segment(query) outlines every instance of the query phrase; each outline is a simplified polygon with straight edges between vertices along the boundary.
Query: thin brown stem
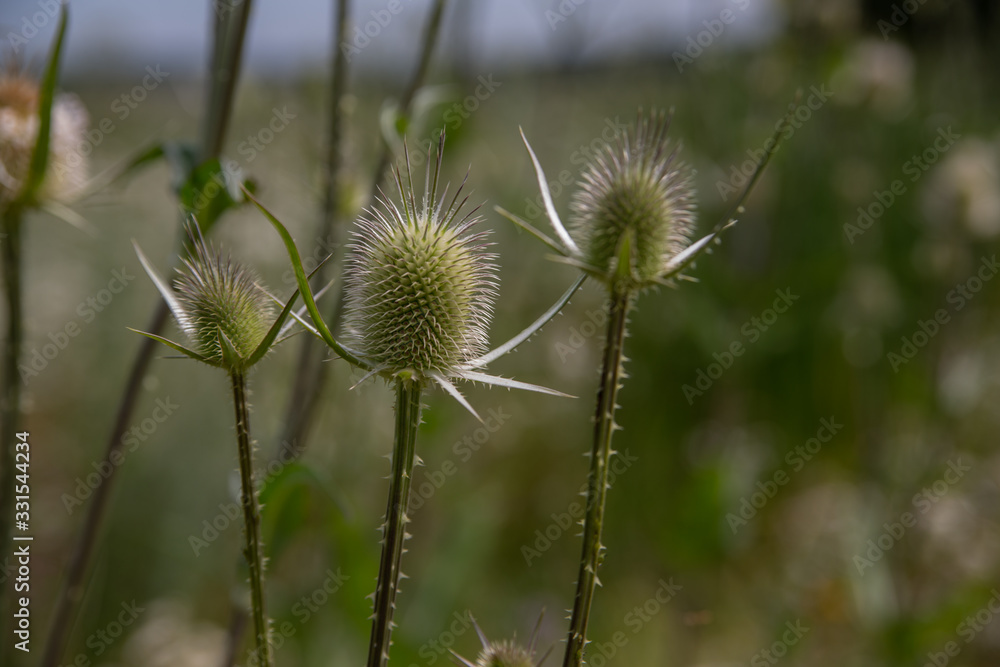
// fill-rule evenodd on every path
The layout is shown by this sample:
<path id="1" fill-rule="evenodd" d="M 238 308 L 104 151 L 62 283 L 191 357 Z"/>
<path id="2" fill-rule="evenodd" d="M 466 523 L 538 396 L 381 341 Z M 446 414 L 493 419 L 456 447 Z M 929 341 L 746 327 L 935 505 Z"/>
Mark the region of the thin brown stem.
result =
<path id="1" fill-rule="evenodd" d="M 414 98 L 426 78 L 431 58 L 439 36 L 442 19 L 447 0 L 435 0 L 423 36 L 421 49 L 416 68 L 401 96 L 398 105 L 398 113 L 401 118 L 408 120 L 410 115 Z M 385 176 L 392 154 L 392 146 L 385 145 L 376 165 L 371 190 L 371 198 L 374 198 Z"/>
<path id="2" fill-rule="evenodd" d="M 328 270 L 325 265 L 319 268 L 313 282 L 314 288 L 318 289 L 327 283 L 329 274 L 342 264 L 344 234 L 342 226 L 335 225 L 342 197 L 341 169 L 345 98 L 347 93 L 348 64 L 345 50 L 339 46 L 347 40 L 349 16 L 349 0 L 336 0 L 336 7 L 330 89 L 331 93 L 327 148 L 323 173 L 324 199 L 321 218 L 317 230 L 317 240 L 336 255 L 334 265 Z M 311 336 L 303 337 L 298 358 L 293 388 L 286 411 L 284 430 L 279 454 L 296 458 L 303 450 L 330 364 L 322 363 L 327 353 L 327 347 Z M 338 314 L 340 302 L 339 296 L 334 301 L 328 320 L 333 327 Z"/>
<path id="3" fill-rule="evenodd" d="M 242 46 L 252 0 L 234 0 L 235 19 L 216 14 L 216 43 L 213 48 L 211 89 L 209 95 L 201 149 L 203 159 L 207 160 L 219 157 L 225 137 L 242 60 Z M 118 469 L 112 465 L 112 471 L 92 496 L 82 531 L 73 549 L 65 580 L 57 596 L 51 629 L 47 639 L 40 667 L 56 667 L 61 659 L 77 616 L 79 605 L 85 591 L 85 580 Z M 114 424 L 105 447 L 104 460 L 110 460 L 122 448 L 122 439 L 130 425 L 145 375 L 152 359 L 155 341 L 145 338 L 133 362 L 124 391 L 120 399 Z M 146 330 L 157 335 L 162 331 L 169 314 L 168 306 L 160 300 Z M 221 11 L 222 3 L 217 2 L 212 4 L 216 11 Z"/>

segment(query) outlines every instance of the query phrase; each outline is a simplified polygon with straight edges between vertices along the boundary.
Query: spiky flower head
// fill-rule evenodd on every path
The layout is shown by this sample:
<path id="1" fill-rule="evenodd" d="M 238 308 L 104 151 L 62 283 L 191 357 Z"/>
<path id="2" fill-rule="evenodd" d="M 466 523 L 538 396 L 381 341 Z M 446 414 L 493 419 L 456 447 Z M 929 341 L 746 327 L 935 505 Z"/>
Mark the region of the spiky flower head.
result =
<path id="1" fill-rule="evenodd" d="M 535 656 L 535 647 L 542 618 L 541 613 L 528 646 L 523 646 L 517 643 L 516 639 L 510 640 L 506 639 L 492 642 L 487 639 L 476 621 L 472 619 L 474 627 L 481 642 L 482 648 L 474 663 L 452 651 L 454 657 L 463 667 L 540 667 L 550 653 L 551 649 L 536 661 Z"/>
<path id="2" fill-rule="evenodd" d="M 488 329 L 498 284 L 495 255 L 486 251 L 486 233 L 472 230 L 481 220 L 474 210 L 460 214 L 468 198 L 461 199 L 461 185 L 447 204 L 447 188 L 437 197 L 443 146 L 442 135 L 435 166 L 429 158 L 423 197 L 418 201 L 413 188 L 408 159 L 405 172 L 393 171 L 399 197 L 398 205 L 383 194 L 358 222 L 347 266 L 345 324 L 353 347 L 384 374 L 393 377 L 455 377 L 460 369 L 481 356 L 487 349 Z"/>
<path id="3" fill-rule="evenodd" d="M 183 262 L 184 266 L 179 271 L 174 284 L 185 316 L 178 323 L 196 345 L 198 353 L 222 366 L 239 366 L 251 357 L 269 330 L 274 319 L 274 312 L 269 298 L 259 285 L 260 281 L 252 269 L 234 261 L 202 241 L 197 241 L 194 247 L 194 254 Z"/>
<path id="4" fill-rule="evenodd" d="M 299 291 L 294 293 L 276 316 L 271 304 L 278 301 L 264 290 L 254 272 L 206 244 L 193 217 L 187 227 L 191 245 L 172 287 L 159 274 L 133 240 L 140 262 L 173 314 L 179 326 L 195 344 L 193 350 L 158 335 L 140 331 L 136 332 L 158 341 L 189 357 L 210 365 L 222 368 L 234 374 L 243 373 L 262 359 L 273 346 L 282 341 L 289 328 L 286 324 Z"/>
<path id="5" fill-rule="evenodd" d="M 39 131 L 39 114 L 40 90 L 38 82 L 9 66 L 0 71 L 0 208 L 18 197 L 25 183 Z M 51 113 L 51 128 L 48 163 L 38 199 L 65 202 L 73 199 L 82 192 L 88 176 L 88 161 L 80 148 L 85 144 L 88 119 L 86 111 L 77 97 L 69 94 L 59 94 L 54 100 Z"/>
<path id="6" fill-rule="evenodd" d="M 570 204 L 574 215 L 568 230 L 582 252 L 582 260 L 606 280 L 623 280 L 626 288 L 639 289 L 651 286 L 667 271 L 671 260 L 690 244 L 696 216 L 691 168 L 677 158 L 678 149 L 668 141 L 669 116 L 660 111 L 644 116 L 640 113 L 636 125 L 618 137 L 617 143 L 603 145 L 586 165 L 580 187 Z M 630 266 L 621 266 L 627 260 Z"/>

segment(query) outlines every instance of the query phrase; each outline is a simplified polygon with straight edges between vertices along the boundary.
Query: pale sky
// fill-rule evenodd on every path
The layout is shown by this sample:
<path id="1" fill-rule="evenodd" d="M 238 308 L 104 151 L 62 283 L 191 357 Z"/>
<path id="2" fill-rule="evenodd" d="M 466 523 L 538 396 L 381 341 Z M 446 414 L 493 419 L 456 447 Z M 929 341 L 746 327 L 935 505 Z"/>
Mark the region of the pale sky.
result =
<path id="1" fill-rule="evenodd" d="M 474 67 L 514 64 L 548 64 L 572 56 L 592 61 L 639 52 L 671 52 L 705 29 L 702 21 L 717 19 L 723 10 L 731 10 L 733 18 L 711 48 L 722 48 L 767 38 L 782 23 L 781 10 L 770 0 L 452 0 L 446 15 L 441 51 L 460 50 L 464 40 Z M 67 75 L 108 71 L 111 75 L 156 64 L 194 72 L 205 66 L 211 4 L 208 0 L 138 1 L 132 0 L 74 0 L 71 4 L 71 22 L 65 61 Z M 309 68 L 323 68 L 328 58 L 333 6 L 332 0 L 255 0 L 247 46 L 248 67 L 259 74 L 287 74 Z M 352 4 L 353 24 L 375 35 L 367 45 L 362 37 L 355 43 L 364 45 L 352 64 L 361 68 L 403 65 L 406 71 L 431 0 L 355 0 Z M 0 0 L 0 32 L 5 57 L 13 50 L 30 63 L 42 62 L 54 31 L 56 0 Z"/>

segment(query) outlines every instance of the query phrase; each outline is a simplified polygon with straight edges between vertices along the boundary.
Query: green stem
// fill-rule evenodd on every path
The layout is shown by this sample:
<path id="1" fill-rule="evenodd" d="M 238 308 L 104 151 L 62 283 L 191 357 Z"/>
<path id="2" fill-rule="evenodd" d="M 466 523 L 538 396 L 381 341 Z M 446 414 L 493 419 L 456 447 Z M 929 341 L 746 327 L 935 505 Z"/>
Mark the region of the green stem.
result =
<path id="1" fill-rule="evenodd" d="M 51 629 L 46 640 L 40 667 L 56 667 L 61 659 L 71 631 L 76 621 L 80 603 L 86 590 L 86 577 L 117 474 L 113 473 L 95 491 L 90 503 L 82 531 L 73 549 L 64 582 L 57 594 Z M 237 21 L 233 37 L 226 48 L 216 43 L 212 64 L 213 82 L 209 97 L 201 149 L 204 160 L 218 156 L 224 140 L 241 65 L 242 44 L 250 8 L 249 0 L 245 0 L 234 10 L 239 12 L 235 20 L 219 13 L 217 27 L 223 21 Z M 157 343 L 148 337 L 141 344 L 132 364 L 125 388 L 119 400 L 115 421 L 106 443 L 104 460 L 112 460 L 122 449 L 124 436 L 130 427 L 135 409 L 141 394 L 142 384 L 152 360 Z M 164 301 L 160 300 L 145 331 L 157 334 L 162 330 L 169 316 L 169 309 Z M 221 75 L 217 59 L 224 56 L 226 60 L 221 67 L 226 71 Z M 218 30 L 216 42 L 221 39 Z"/>
<path id="2" fill-rule="evenodd" d="M 349 0 L 337 0 L 334 35 L 332 46 L 333 58 L 331 70 L 331 105 L 329 119 L 327 149 L 323 173 L 324 198 L 321 219 L 317 229 L 317 237 L 322 243 L 332 241 L 332 251 L 336 256 L 329 269 L 320 267 L 312 281 L 318 290 L 326 283 L 328 275 L 342 263 L 343 253 L 341 249 L 345 232 L 344 225 L 335 225 L 342 198 L 342 143 L 348 70 L 347 51 L 339 47 L 348 39 Z M 330 364 L 322 363 L 328 352 L 313 336 L 305 336 L 301 345 L 293 387 L 285 415 L 284 428 L 279 454 L 296 458 L 304 451 L 306 441 L 320 398 Z M 342 291 L 338 286 L 328 320 L 333 327 L 340 310 Z"/>
<path id="3" fill-rule="evenodd" d="M 597 571 L 603 559 L 604 547 L 601 542 L 608 482 L 609 457 L 614 453 L 611 447 L 612 436 L 617 427 L 614 420 L 614 413 L 617 407 L 617 395 L 623 378 L 624 342 L 627 332 L 627 319 L 633 294 L 630 289 L 616 289 L 612 292 L 600 387 L 598 392 L 588 482 L 588 499 L 583 531 L 583 543 L 574 604 L 563 665 L 567 667 L 580 667 L 583 661 L 588 623 L 595 587 L 598 582 Z"/>
<path id="4" fill-rule="evenodd" d="M 23 313 L 21 271 L 21 208 L 14 206 L 4 213 L 2 228 L 7 237 L 0 239 L 3 258 L 3 280 L 8 313 L 7 322 L 8 328 L 4 346 L 2 393 L 0 397 L 0 441 L 2 448 L 0 455 L 0 545 L 4 550 L 0 557 L 14 559 L 9 549 L 14 506 L 15 457 L 16 433 L 20 431 L 21 415 L 21 396 L 22 384 L 18 369 L 23 341 Z M 13 582 L 5 582 L 0 588 L 0 609 L 5 615 L 3 625 L 5 637 L 2 642 L 3 655 L 10 657 L 12 640 L 7 629 L 7 591 L 13 590 Z"/>
<path id="5" fill-rule="evenodd" d="M 420 422 L 422 385 L 419 381 L 399 379 L 396 388 L 396 417 L 394 451 L 392 457 L 392 470 L 388 501 L 383 531 L 382 551 L 374 600 L 374 613 L 367 667 L 383 667 L 388 663 L 392 621 L 400 576 L 400 565 L 406 533 L 406 525 L 409 521 L 406 511 L 414 462 L 416 434 Z"/>
<path id="6" fill-rule="evenodd" d="M 430 13 L 423 35 L 420 52 L 417 64 L 412 76 L 402 94 L 398 104 L 397 112 L 400 118 L 409 121 L 414 98 L 425 80 L 441 26 L 446 0 L 435 0 Z M 385 177 L 392 153 L 392 147 L 386 144 L 377 162 L 369 198 L 374 200 Z"/>
<path id="7" fill-rule="evenodd" d="M 246 375 L 233 371 L 231 375 L 235 413 L 241 483 L 241 503 L 244 520 L 245 543 L 244 554 L 248 563 L 251 594 L 251 609 L 254 627 L 257 662 L 262 667 L 271 667 L 273 660 L 264 601 L 263 580 L 264 559 L 260 531 L 260 516 L 257 495 L 254 483 L 252 445 L 250 438 Z"/>

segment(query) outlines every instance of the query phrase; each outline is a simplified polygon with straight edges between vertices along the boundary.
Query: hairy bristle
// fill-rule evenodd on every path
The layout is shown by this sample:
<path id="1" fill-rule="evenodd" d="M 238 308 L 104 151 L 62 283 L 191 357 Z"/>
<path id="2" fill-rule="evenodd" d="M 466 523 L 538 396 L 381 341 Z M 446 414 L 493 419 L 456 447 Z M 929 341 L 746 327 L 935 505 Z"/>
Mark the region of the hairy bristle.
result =
<path id="1" fill-rule="evenodd" d="M 179 299 L 185 311 L 185 321 L 179 324 L 196 343 L 200 354 L 221 365 L 224 361 L 223 342 L 219 336 L 226 337 L 242 360 L 248 359 L 264 338 L 273 320 L 273 309 L 269 299 L 258 285 L 259 281 L 253 271 L 210 248 L 200 240 L 195 243 L 195 254 L 184 262 L 184 269 L 180 270 L 176 283 Z"/>
<path id="2" fill-rule="evenodd" d="M 574 214 L 570 232 L 583 251 L 585 261 L 606 277 L 615 273 L 621 244 L 625 238 L 629 241 L 632 265 L 630 275 L 635 287 L 645 287 L 661 275 L 670 259 L 689 245 L 695 222 L 695 203 L 691 169 L 677 158 L 677 149 L 672 147 L 667 137 L 670 118 L 662 112 L 653 112 L 646 116 L 640 113 L 635 127 L 620 136 L 615 144 L 605 144 L 589 162 L 571 205 Z"/>
<path id="3" fill-rule="evenodd" d="M 438 198 L 436 190 L 440 167 L 440 153 L 433 173 L 429 160 L 424 197 L 415 196 L 409 171 L 394 174 L 400 200 L 398 205 L 383 194 L 357 223 L 346 279 L 347 299 L 346 326 L 353 343 L 368 358 L 391 374 L 407 370 L 423 375 L 433 372 L 451 375 L 463 364 L 486 352 L 488 328 L 497 291 L 497 270 L 494 254 L 487 252 L 486 233 L 472 231 L 479 220 L 474 211 L 459 217 L 465 201 L 461 199 L 461 186 L 447 205 L 445 193 Z"/>

